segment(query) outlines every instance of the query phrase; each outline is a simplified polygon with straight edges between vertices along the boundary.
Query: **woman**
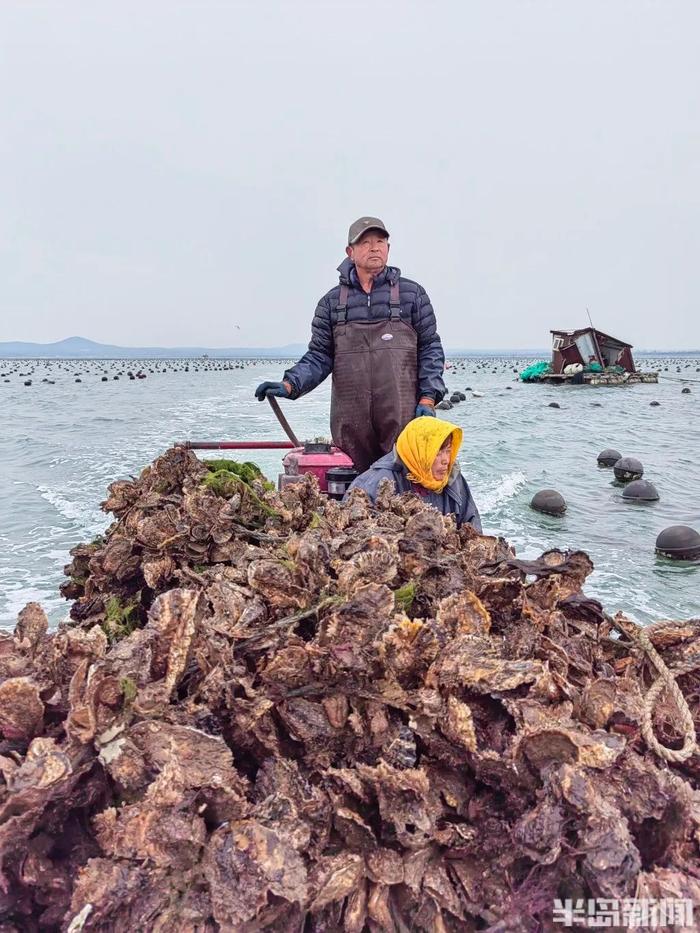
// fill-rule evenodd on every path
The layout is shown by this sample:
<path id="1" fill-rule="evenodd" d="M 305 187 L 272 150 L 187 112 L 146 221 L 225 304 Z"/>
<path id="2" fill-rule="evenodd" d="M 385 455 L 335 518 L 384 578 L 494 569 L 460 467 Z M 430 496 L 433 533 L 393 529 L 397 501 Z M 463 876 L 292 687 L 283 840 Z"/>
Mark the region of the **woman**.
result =
<path id="1" fill-rule="evenodd" d="M 393 451 L 376 461 L 370 468 L 355 479 L 350 488 L 364 489 L 374 502 L 380 481 L 386 477 L 393 482 L 397 493 L 411 491 L 422 497 L 444 515 L 453 514 L 458 525 L 469 523 L 481 534 L 481 521 L 467 483 L 461 473 L 457 458 L 464 434 L 459 427 L 436 418 L 420 417 L 409 422 L 398 437 Z"/>

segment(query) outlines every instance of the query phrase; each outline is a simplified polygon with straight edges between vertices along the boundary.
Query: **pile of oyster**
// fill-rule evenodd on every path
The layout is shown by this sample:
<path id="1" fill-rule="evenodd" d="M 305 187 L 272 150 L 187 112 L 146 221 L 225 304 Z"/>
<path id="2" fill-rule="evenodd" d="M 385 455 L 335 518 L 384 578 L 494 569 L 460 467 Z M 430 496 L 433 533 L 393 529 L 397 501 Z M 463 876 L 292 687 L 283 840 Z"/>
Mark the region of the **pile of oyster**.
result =
<path id="1" fill-rule="evenodd" d="M 276 493 L 254 475 L 211 484 L 207 467 L 186 450 L 175 447 L 133 480 L 114 483 L 104 506 L 116 519 L 103 539 L 75 548 L 63 592 L 73 601 L 70 619 L 50 633 L 41 607 L 31 603 L 21 612 L 14 634 L 0 638 L 0 927 L 1 931 L 364 931 L 455 930 L 528 931 L 552 929 L 555 898 L 689 898 L 700 904 L 700 757 L 670 766 L 648 750 L 640 732 L 643 701 L 656 673 L 634 640 L 621 635 L 630 622 L 610 617 L 580 589 L 593 566 L 584 552 L 547 551 L 538 561 L 519 561 L 504 540 L 456 527 L 417 498 L 382 489 L 375 507 L 357 490 L 344 505 L 324 497 L 310 476 Z M 656 623 L 646 631 L 672 671 L 700 652 L 700 620 Z M 657 736 L 670 747 L 680 748 L 679 715 L 671 699 L 662 694 L 652 719 Z M 700 713 L 700 669 L 677 676 L 696 721 Z"/>

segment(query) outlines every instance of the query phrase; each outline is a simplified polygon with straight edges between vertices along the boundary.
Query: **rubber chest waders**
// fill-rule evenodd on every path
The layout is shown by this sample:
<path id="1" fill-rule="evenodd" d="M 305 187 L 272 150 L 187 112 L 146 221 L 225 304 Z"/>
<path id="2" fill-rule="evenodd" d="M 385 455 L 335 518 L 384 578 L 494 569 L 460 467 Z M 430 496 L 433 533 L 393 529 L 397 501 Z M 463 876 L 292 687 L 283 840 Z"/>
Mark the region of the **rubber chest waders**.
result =
<path id="1" fill-rule="evenodd" d="M 341 285 L 338 307 L 333 314 L 334 363 L 332 380 L 331 429 L 334 443 L 350 456 L 359 472 L 364 471 L 376 460 L 391 450 L 400 431 L 414 417 L 417 397 L 417 333 L 410 324 L 402 320 L 398 281 L 390 285 L 390 318 L 374 322 L 347 322 L 348 285 Z"/>

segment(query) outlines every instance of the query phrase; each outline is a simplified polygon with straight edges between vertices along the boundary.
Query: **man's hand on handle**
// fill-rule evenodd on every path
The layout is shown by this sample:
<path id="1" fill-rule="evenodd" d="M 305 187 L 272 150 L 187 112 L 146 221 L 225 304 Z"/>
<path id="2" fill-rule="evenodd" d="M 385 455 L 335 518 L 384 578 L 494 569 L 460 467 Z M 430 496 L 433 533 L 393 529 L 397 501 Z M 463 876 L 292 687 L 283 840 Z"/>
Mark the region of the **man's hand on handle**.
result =
<path id="1" fill-rule="evenodd" d="M 419 401 L 415 411 L 415 416 L 416 418 L 424 416 L 435 417 L 435 403 L 433 399 L 428 397 L 422 397 Z"/>
<path id="2" fill-rule="evenodd" d="M 255 395 L 258 401 L 264 401 L 269 395 L 273 396 L 287 398 L 291 398 L 292 393 L 290 384 L 286 382 L 264 382 L 259 385 L 255 391 Z"/>

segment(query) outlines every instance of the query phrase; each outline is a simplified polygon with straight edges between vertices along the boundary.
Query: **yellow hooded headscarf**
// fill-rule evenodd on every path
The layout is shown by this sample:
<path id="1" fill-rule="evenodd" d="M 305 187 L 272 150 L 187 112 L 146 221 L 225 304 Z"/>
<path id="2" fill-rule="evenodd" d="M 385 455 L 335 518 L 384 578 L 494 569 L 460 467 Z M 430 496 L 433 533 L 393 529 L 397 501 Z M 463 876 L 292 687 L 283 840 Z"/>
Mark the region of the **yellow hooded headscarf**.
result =
<path id="1" fill-rule="evenodd" d="M 408 480 L 434 492 L 441 492 L 448 483 L 451 471 L 462 443 L 463 435 L 461 428 L 435 417 L 422 416 L 410 421 L 399 435 L 396 442 L 397 453 L 408 470 Z M 432 467 L 439 450 L 450 436 L 452 440 L 451 456 L 447 476 L 442 480 L 437 480 L 432 473 Z"/>

